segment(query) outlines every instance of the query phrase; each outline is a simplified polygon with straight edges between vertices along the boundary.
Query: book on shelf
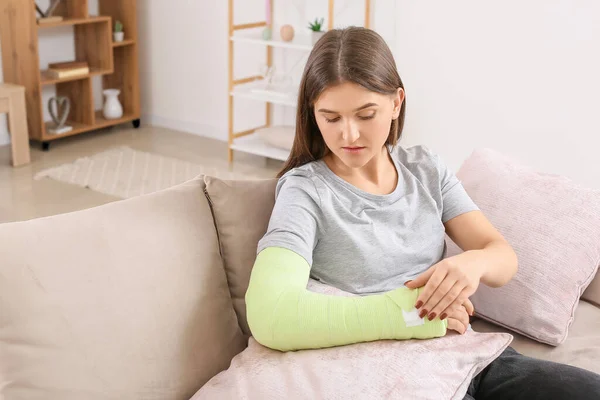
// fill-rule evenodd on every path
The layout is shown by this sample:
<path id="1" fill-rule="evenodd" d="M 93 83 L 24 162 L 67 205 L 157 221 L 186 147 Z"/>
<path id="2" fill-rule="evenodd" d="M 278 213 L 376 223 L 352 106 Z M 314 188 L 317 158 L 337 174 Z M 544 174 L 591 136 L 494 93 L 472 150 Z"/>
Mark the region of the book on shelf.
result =
<path id="1" fill-rule="evenodd" d="M 61 61 L 63 62 L 49 63 L 47 68 L 52 69 L 74 69 L 79 68 L 88 67 L 88 63 L 84 61 Z"/>
<path id="2" fill-rule="evenodd" d="M 83 61 L 64 61 L 60 62 L 50 63 L 48 66 L 48 76 L 54 79 L 60 79 L 89 74 L 90 70 L 87 62 Z"/>
<path id="3" fill-rule="evenodd" d="M 90 73 L 89 67 L 80 67 L 82 68 L 62 69 L 48 69 L 47 74 L 50 78 L 55 79 L 61 79 L 73 77 L 82 75 L 86 75 Z"/>

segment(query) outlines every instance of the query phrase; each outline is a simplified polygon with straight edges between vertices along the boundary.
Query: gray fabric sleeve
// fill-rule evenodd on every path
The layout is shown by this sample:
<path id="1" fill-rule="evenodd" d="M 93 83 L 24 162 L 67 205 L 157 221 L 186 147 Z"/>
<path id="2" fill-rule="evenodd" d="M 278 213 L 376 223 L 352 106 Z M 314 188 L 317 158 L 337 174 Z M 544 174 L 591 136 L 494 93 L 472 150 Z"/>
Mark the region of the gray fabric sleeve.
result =
<path id="1" fill-rule="evenodd" d="M 442 198 L 442 222 L 445 223 L 451 219 L 467 212 L 479 210 L 478 207 L 467 193 L 459 179 L 437 155 L 433 155 L 435 163 L 439 173 L 441 194 Z"/>
<path id="2" fill-rule="evenodd" d="M 309 176 L 288 174 L 281 178 L 277 184 L 275 205 L 269 222 L 267 231 L 258 244 L 257 254 L 268 247 L 280 247 L 293 251 L 301 256 L 312 266 L 313 251 L 316 245 L 318 238 L 319 222 L 321 218 L 320 200 L 314 183 Z"/>

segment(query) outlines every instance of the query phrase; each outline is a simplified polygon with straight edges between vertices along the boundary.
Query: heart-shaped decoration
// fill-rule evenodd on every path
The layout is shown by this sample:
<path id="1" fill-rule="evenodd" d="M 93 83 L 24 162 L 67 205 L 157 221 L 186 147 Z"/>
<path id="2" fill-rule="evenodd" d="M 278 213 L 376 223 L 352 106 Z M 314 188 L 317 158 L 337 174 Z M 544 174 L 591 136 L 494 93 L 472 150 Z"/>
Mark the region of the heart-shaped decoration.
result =
<path id="1" fill-rule="evenodd" d="M 70 110 L 70 102 L 69 98 L 63 96 L 59 96 L 50 98 L 48 105 L 48 110 L 52 119 L 56 123 L 57 127 L 62 127 L 65 123 L 69 114 Z"/>
<path id="2" fill-rule="evenodd" d="M 51 16 L 53 12 L 61 1 L 62 0 L 51 0 L 48 8 L 45 12 L 41 10 L 41 8 L 36 4 L 38 3 L 35 4 L 37 12 L 39 13 L 42 18 L 46 18 Z"/>

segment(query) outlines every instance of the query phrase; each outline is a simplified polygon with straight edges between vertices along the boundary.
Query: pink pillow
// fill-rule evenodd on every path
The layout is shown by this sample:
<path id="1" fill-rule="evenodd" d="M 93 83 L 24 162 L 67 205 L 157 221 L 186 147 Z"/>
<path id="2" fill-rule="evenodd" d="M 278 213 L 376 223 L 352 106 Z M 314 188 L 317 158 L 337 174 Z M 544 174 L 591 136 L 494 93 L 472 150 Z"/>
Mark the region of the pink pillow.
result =
<path id="1" fill-rule="evenodd" d="M 430 340 L 382 341 L 316 350 L 308 350 L 284 353 L 266 348 L 250 337 L 248 348 L 234 358 L 229 369 L 215 376 L 193 396 L 191 400 L 211 399 L 263 399 L 310 398 L 430 399 L 463 399 L 471 380 L 503 351 L 512 341 L 512 335 L 499 333 L 478 333 L 471 330 L 463 335 L 451 333 L 444 337 Z M 349 295 L 311 280 L 309 290 L 337 295 Z"/>
<path id="2" fill-rule="evenodd" d="M 472 298 L 478 316 L 541 342 L 556 346 L 566 339 L 580 296 L 596 274 L 600 260 L 600 191 L 581 187 L 565 177 L 540 173 L 490 149 L 478 149 L 463 164 L 457 174 L 466 190 L 482 211 L 513 247 L 519 259 L 519 270 L 515 277 L 506 285 L 500 288 L 492 288 L 482 285 Z M 463 252 L 448 238 L 448 257 Z"/>

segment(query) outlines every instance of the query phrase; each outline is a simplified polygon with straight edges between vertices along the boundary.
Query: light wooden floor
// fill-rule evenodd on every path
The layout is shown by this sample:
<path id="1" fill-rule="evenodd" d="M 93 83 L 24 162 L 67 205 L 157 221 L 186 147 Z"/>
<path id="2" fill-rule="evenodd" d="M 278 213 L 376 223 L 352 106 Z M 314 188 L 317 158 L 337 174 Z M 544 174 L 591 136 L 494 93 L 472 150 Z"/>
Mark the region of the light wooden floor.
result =
<path id="1" fill-rule="evenodd" d="M 79 157 L 88 156 L 113 147 L 125 145 L 135 149 L 172 157 L 208 166 L 227 167 L 227 143 L 163 128 L 146 126 L 136 129 L 124 125 L 120 128 L 112 128 L 60 140 L 52 142 L 48 152 L 42 152 L 38 143 L 32 142 L 31 152 L 32 164 L 14 169 L 10 164 L 10 146 L 0 146 L 0 223 L 24 220 L 79 210 L 118 200 L 117 198 L 83 188 L 47 179 L 37 181 L 33 179 L 36 173 L 44 169 L 72 162 Z M 235 159 L 232 170 L 266 178 L 273 178 L 283 163 L 235 151 Z"/>

